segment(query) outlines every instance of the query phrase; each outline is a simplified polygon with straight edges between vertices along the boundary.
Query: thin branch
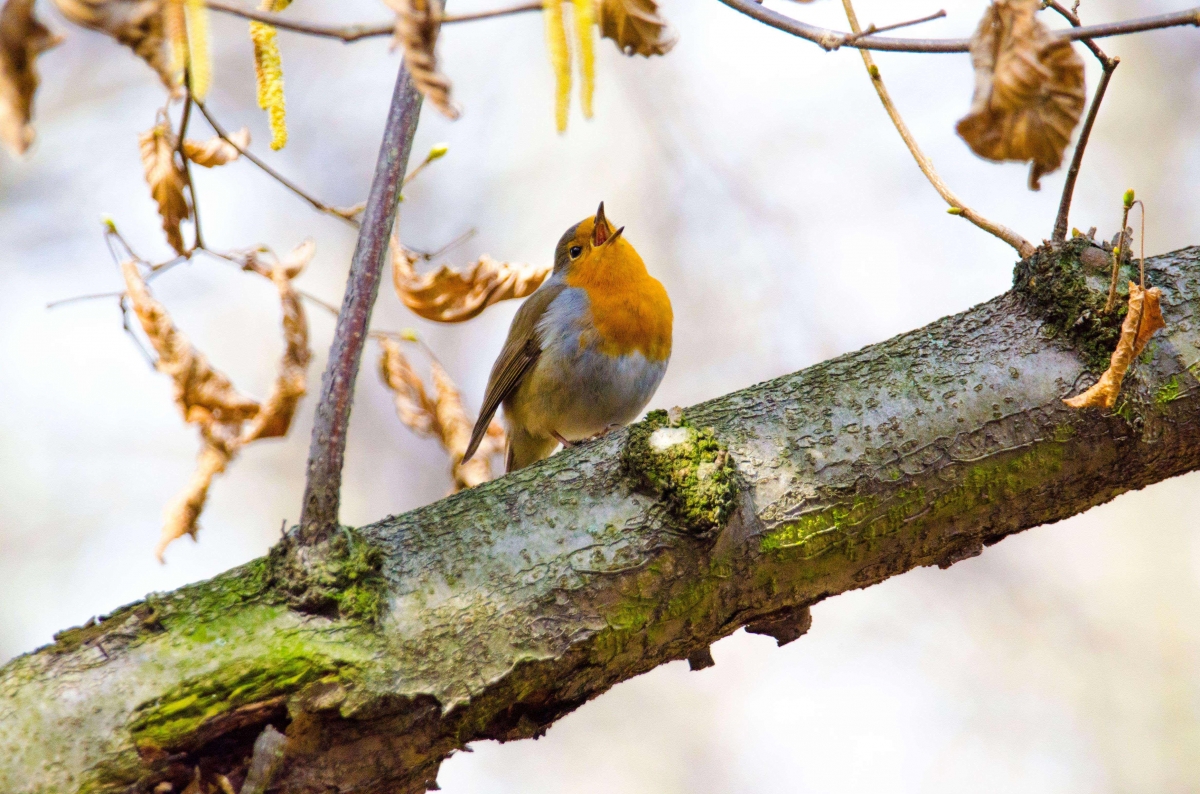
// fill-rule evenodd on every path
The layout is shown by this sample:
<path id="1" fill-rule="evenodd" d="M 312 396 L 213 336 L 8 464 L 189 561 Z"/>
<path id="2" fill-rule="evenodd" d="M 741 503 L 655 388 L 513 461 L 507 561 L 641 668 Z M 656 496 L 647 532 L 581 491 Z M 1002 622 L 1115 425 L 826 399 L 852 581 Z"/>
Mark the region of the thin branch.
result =
<path id="1" fill-rule="evenodd" d="M 206 4 L 210 9 L 247 19 L 263 22 L 283 30 L 320 37 L 337 39 L 347 44 L 368 38 L 395 35 L 395 22 L 340 26 L 303 22 L 290 19 L 279 14 L 244 8 L 235 4 L 211 0 Z M 458 15 L 445 15 L 441 21 L 443 25 L 487 19 L 541 10 L 544 5 L 540 2 L 528 2 L 519 5 L 487 11 Z"/>
<path id="2" fill-rule="evenodd" d="M 1081 28 L 1082 24 L 1077 14 L 1072 10 L 1067 9 L 1055 0 L 1043 0 L 1043 8 L 1049 8 L 1055 11 L 1065 18 L 1073 28 Z M 1099 48 L 1091 38 L 1084 38 L 1082 41 L 1099 61 L 1103 65 L 1108 63 L 1109 59 L 1107 55 Z"/>
<path id="3" fill-rule="evenodd" d="M 1070 206 L 1073 198 L 1073 193 L 1084 153 L 1100 106 L 1113 73 L 1121 60 L 1116 57 L 1111 58 L 1089 38 L 1082 40 L 1101 64 L 1102 74 L 1080 133 L 1066 177 L 1051 239 L 1058 241 L 1065 240 L 1068 226 Z M 1052 9 L 1061 15 L 1075 28 L 1081 27 L 1081 23 L 1075 11 L 1067 9 L 1055 0 L 1044 0 L 1044 7 Z"/>
<path id="4" fill-rule="evenodd" d="M 190 120 L 192 106 L 194 101 L 190 85 L 190 76 L 185 69 L 184 78 L 184 84 L 186 91 L 186 97 L 176 142 L 176 154 L 182 161 L 185 178 L 191 199 L 194 235 L 193 250 L 204 246 L 199 214 L 197 193 L 194 185 L 190 160 L 184 153 L 184 140 Z"/>
<path id="5" fill-rule="evenodd" d="M 353 393 L 373 306 L 376 298 L 398 208 L 398 201 L 411 150 L 422 102 L 409 73 L 401 63 L 373 179 L 337 322 L 315 415 L 298 538 L 304 545 L 318 544 L 338 528 L 342 472 Z"/>
<path id="6" fill-rule="evenodd" d="M 122 291 L 113 291 L 108 292 L 80 295 L 48 302 L 45 308 L 49 310 L 72 303 L 107 298 L 122 297 L 126 294 Z"/>
<path id="7" fill-rule="evenodd" d="M 932 53 L 960 53 L 969 51 L 969 39 L 914 39 L 867 36 L 851 41 L 846 40 L 854 34 L 811 25 L 765 7 L 754 0 L 718 0 L 727 6 L 769 26 L 814 43 L 827 50 L 834 50 L 843 45 L 868 50 Z M 1075 28 L 1055 33 L 1068 40 L 1092 39 L 1186 25 L 1200 26 L 1200 6 L 1187 10 L 1121 22 Z"/>
<path id="8" fill-rule="evenodd" d="M 1082 159 L 1100 106 L 1113 73 L 1120 61 L 1119 57 L 1105 58 L 1102 64 L 1102 73 L 1078 139 L 1067 173 L 1053 232 L 1052 239 L 1059 241 L 1065 240 L 1069 221 L 1069 213 L 1077 178 L 1080 171 Z"/>
<path id="9" fill-rule="evenodd" d="M 340 219 L 357 228 L 360 224 L 346 211 L 322 202 L 279 173 L 247 149 L 240 146 L 230 138 L 226 130 L 213 116 L 204 103 L 193 98 L 194 102 L 218 136 L 224 141 L 235 148 L 240 154 L 267 174 L 296 195 L 308 202 L 314 209 Z"/>
<path id="10" fill-rule="evenodd" d="M 867 49 L 860 49 L 860 53 L 877 94 L 902 138 L 921 170 L 943 199 L 950 205 L 952 214 L 960 215 L 982 229 L 1013 246 L 1022 258 L 1034 253 L 1035 246 L 1015 232 L 999 224 L 993 223 L 965 205 L 950 189 L 937 173 L 928 157 L 924 154 L 892 101 L 873 58 Z M 843 0 L 843 5 L 852 30 L 857 33 L 861 30 L 851 0 Z"/>
<path id="11" fill-rule="evenodd" d="M 1124 201 L 1123 206 L 1123 213 L 1121 225 L 1116 244 L 1113 249 L 1113 256 L 1111 280 L 1104 313 L 1110 313 L 1114 309 L 1116 301 L 1116 292 L 1121 261 L 1126 257 L 1126 235 L 1128 216 L 1132 205 L 1132 201 Z"/>
<path id="12" fill-rule="evenodd" d="M 889 31 L 920 24 L 942 18 L 946 16 L 945 10 L 939 10 L 938 12 L 913 20 L 891 24 L 882 27 L 878 27 L 873 23 L 869 24 L 865 29 L 858 33 L 853 33 L 847 36 L 841 46 L 845 46 L 866 37 L 877 33 Z"/>

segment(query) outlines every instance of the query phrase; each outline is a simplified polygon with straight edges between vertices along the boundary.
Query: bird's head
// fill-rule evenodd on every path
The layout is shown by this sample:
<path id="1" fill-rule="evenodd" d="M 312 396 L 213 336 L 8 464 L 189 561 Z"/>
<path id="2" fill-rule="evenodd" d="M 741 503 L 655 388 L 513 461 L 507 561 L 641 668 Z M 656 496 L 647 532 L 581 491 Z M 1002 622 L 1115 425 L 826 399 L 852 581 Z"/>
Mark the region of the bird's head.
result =
<path id="1" fill-rule="evenodd" d="M 566 275 L 579 275 L 594 270 L 629 264 L 634 260 L 644 268 L 636 251 L 622 236 L 625 227 L 615 229 L 605 216 L 604 205 L 602 201 L 595 216 L 584 219 L 567 230 L 557 244 L 554 262 L 554 272 Z"/>

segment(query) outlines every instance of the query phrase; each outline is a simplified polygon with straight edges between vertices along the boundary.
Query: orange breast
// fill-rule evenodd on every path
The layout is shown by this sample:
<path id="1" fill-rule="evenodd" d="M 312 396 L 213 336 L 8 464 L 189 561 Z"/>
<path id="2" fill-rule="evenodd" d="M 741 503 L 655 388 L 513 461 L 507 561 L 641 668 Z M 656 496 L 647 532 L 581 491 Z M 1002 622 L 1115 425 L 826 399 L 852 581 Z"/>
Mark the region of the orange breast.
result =
<path id="1" fill-rule="evenodd" d="M 612 250 L 605 250 L 604 255 L 569 273 L 566 280 L 569 286 L 583 288 L 589 297 L 595 331 L 585 332 L 580 343 L 586 345 L 596 344 L 601 352 L 614 356 L 624 356 L 638 351 L 649 361 L 664 361 L 671 354 L 673 314 L 669 298 L 663 285 L 648 273 L 639 255 L 627 241 L 622 238 L 613 242 Z"/>

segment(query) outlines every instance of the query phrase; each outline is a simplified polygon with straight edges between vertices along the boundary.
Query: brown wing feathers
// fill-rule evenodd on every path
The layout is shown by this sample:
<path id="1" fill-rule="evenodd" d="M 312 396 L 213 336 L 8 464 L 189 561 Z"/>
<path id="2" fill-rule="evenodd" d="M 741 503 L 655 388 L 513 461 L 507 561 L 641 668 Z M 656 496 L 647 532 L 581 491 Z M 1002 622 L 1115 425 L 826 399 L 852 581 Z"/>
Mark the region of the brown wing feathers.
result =
<path id="1" fill-rule="evenodd" d="M 525 376 L 532 368 L 541 352 L 540 342 L 537 337 L 537 324 L 551 302 L 565 287 L 560 284 L 545 284 L 527 299 L 515 316 L 504 347 L 491 372 L 482 407 L 469 444 L 463 457 L 463 463 L 471 458 L 481 442 L 494 415 L 501 405 L 520 385 Z"/>

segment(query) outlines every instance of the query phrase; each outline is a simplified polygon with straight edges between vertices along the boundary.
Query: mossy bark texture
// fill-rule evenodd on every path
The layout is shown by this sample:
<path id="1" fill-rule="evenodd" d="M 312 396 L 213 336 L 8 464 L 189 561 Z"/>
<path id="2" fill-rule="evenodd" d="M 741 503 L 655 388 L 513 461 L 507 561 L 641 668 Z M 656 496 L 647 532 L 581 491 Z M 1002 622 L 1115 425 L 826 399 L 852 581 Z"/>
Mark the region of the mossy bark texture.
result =
<path id="1" fill-rule="evenodd" d="M 1200 246 L 1150 260 L 1147 281 L 1163 289 L 1167 325 L 1132 369 L 1115 412 L 1073 411 L 1061 402 L 1098 377 L 1096 339 L 1120 319 L 1097 316 L 1097 301 L 1079 290 L 1106 290 L 1106 274 L 1094 279 L 1079 241 L 1021 264 L 1015 290 L 986 304 L 875 346 L 579 446 L 510 476 L 345 535 L 325 550 L 286 548 L 212 580 L 132 605 L 0 669 L 0 792 L 148 792 L 167 781 L 179 792 L 195 772 L 244 779 L 255 740 L 269 724 L 286 734 L 285 756 L 272 792 L 419 792 L 435 780 L 440 761 L 472 740 L 529 738 L 612 685 L 673 659 L 705 664 L 708 644 L 744 626 L 789 642 L 808 628 L 808 605 L 923 565 L 950 565 L 1015 532 L 1073 515 L 1124 492 L 1200 467 L 1200 390 L 1193 370 L 1200 360 Z M 1072 291 L 1063 311 L 1049 289 L 1059 279 Z"/>

